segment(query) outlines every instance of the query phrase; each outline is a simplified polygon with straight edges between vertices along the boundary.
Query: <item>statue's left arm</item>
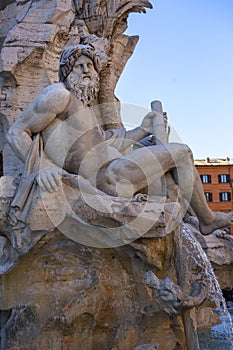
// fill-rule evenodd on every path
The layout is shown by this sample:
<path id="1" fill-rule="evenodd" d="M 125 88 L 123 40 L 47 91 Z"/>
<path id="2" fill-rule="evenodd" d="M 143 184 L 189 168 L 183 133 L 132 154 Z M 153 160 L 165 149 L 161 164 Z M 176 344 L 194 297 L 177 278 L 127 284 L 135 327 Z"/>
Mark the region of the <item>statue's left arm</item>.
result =
<path id="1" fill-rule="evenodd" d="M 125 150 L 133 144 L 138 141 L 152 134 L 153 134 L 153 119 L 156 115 L 156 113 L 154 112 L 149 112 L 144 118 L 140 126 L 134 129 L 126 131 L 123 133 L 118 133 L 118 138 L 120 138 L 121 142 L 118 141 L 119 146 L 117 147 L 119 151 L 123 151 Z M 107 129 L 106 134 L 111 133 L 110 129 L 109 132 Z M 111 137 L 106 137 L 108 138 L 112 137 L 110 136 Z"/>

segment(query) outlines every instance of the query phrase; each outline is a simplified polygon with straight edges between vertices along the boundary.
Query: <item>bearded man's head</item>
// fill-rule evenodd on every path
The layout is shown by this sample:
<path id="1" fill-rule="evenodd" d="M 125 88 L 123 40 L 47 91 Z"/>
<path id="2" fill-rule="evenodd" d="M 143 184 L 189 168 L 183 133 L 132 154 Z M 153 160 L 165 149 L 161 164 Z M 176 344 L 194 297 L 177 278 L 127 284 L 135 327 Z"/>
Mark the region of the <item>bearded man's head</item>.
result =
<path id="1" fill-rule="evenodd" d="M 90 45 L 83 45 L 79 44 L 77 45 L 69 46 L 62 52 L 60 60 L 59 72 L 59 80 L 65 84 L 68 90 L 72 92 L 78 98 L 83 102 L 85 106 L 90 106 L 91 102 L 96 98 L 99 90 L 99 79 L 100 63 L 99 56 L 94 47 Z"/>

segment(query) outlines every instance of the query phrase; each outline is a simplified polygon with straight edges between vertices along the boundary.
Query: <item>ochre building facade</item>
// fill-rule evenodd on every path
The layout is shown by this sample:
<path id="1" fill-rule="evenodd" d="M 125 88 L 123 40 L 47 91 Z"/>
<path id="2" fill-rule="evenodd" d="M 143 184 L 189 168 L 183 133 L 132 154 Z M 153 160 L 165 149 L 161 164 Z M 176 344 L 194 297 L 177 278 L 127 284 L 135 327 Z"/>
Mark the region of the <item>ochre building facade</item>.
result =
<path id="1" fill-rule="evenodd" d="M 219 211 L 228 212 L 233 210 L 233 197 L 232 192 L 233 170 L 233 163 L 228 157 L 224 159 L 221 158 L 213 159 L 208 158 L 199 160 L 195 160 L 195 165 L 200 175 L 204 190 L 207 201 L 210 208 L 214 211 Z M 233 226 L 231 226 L 231 233 L 233 233 Z"/>

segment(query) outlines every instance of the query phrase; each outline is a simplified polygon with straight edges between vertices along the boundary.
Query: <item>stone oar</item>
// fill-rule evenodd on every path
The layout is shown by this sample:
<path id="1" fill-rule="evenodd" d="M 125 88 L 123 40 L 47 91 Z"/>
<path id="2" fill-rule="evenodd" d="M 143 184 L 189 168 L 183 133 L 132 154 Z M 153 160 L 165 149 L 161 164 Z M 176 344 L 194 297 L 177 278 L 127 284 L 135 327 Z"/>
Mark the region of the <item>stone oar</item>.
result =
<path id="1" fill-rule="evenodd" d="M 155 144 L 159 145 L 168 143 L 168 136 L 167 129 L 165 123 L 165 117 L 162 106 L 162 103 L 159 101 L 156 100 L 151 102 L 151 107 L 152 111 L 157 112 L 157 114 L 153 121 L 153 128 L 155 140 Z M 176 202 L 178 199 L 178 188 L 171 174 L 172 173 L 167 173 L 161 180 L 162 187 L 162 191 L 163 195 L 168 196 L 171 200 L 172 201 Z"/>
<path id="2" fill-rule="evenodd" d="M 151 110 L 158 113 L 154 119 L 153 122 L 153 128 L 155 140 L 156 144 L 163 144 L 168 142 L 168 136 L 166 130 L 164 119 L 164 111 L 163 113 L 162 103 L 159 101 L 156 100 L 151 102 Z"/>

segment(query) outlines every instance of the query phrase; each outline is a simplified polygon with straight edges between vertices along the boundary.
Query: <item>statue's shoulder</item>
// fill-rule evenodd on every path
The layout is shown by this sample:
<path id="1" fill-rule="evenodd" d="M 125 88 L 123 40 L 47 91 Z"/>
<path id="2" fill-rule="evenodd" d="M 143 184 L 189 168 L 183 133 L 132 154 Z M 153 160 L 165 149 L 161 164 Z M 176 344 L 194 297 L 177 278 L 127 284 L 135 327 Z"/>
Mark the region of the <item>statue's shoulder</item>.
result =
<path id="1" fill-rule="evenodd" d="M 65 109 L 70 101 L 71 93 L 68 91 L 63 83 L 55 83 L 51 85 L 50 85 L 43 89 L 39 95 L 38 96 L 36 102 L 37 107 L 41 110 L 45 109 L 47 110 L 48 108 L 57 113 L 58 113 L 63 109 Z"/>

